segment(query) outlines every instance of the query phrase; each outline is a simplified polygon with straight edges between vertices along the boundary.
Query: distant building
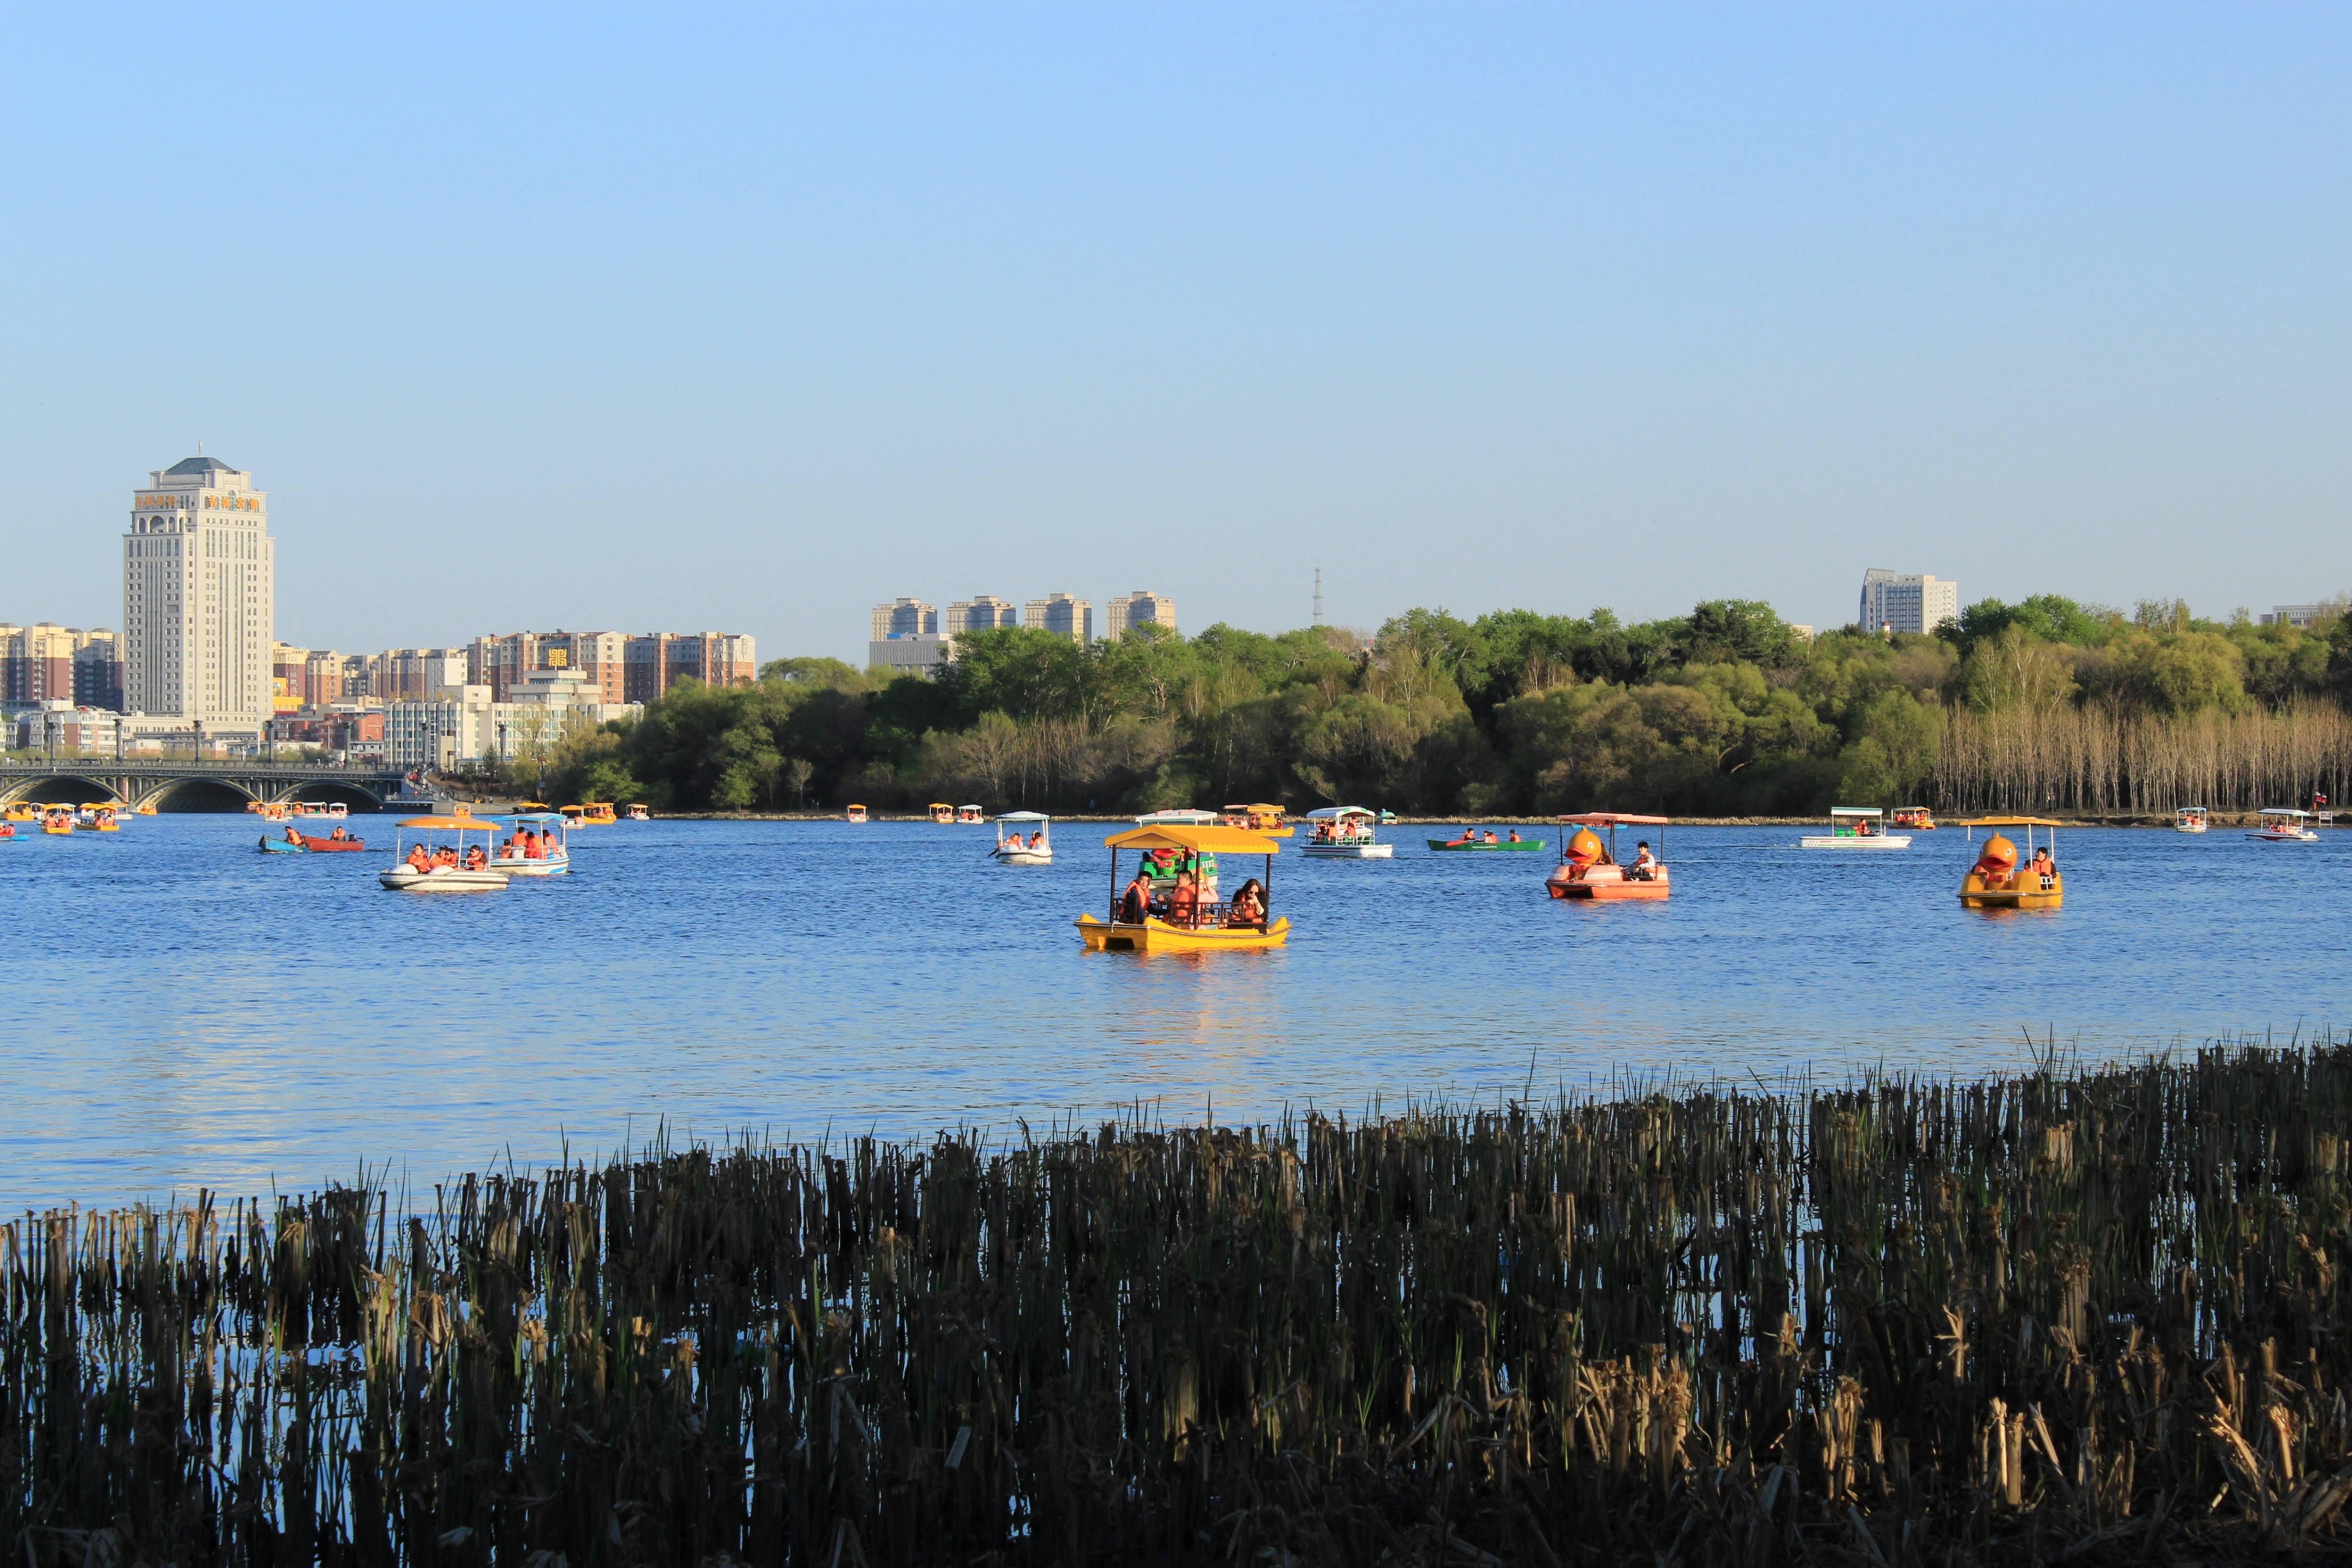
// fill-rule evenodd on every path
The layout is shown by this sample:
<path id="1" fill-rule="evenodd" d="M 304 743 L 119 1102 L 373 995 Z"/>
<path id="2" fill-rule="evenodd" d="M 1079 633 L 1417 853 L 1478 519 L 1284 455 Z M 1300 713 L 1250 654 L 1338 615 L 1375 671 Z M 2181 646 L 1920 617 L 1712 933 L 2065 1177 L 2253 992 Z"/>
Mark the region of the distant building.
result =
<path id="1" fill-rule="evenodd" d="M 17 748 L 62 756 L 113 754 L 122 736 L 123 716 L 116 711 L 76 704 L 70 699 L 48 699 L 16 714 L 10 728 L 9 743 Z"/>
<path id="2" fill-rule="evenodd" d="M 1793 636 L 1809 642 L 1816 637 L 1816 628 L 1813 625 L 1795 623 L 1786 623 L 1787 628 Z"/>
<path id="3" fill-rule="evenodd" d="M 2344 614 L 2346 607 L 2340 601 L 2315 604 L 2275 605 L 2273 612 L 2259 616 L 2259 623 L 2263 626 L 2280 625 L 2307 630 L 2322 620 L 2336 617 Z"/>
<path id="4" fill-rule="evenodd" d="M 1105 639 L 1117 639 L 1131 627 L 1147 624 L 1159 625 L 1172 633 L 1177 630 L 1176 608 L 1173 600 L 1148 590 L 1139 590 L 1123 596 L 1112 598 L 1107 605 Z"/>
<path id="5" fill-rule="evenodd" d="M 0 624 L 0 702 L 11 708 L 37 707 L 48 701 L 73 700 L 75 658 L 79 631 L 43 621 L 28 627 Z"/>
<path id="6" fill-rule="evenodd" d="M 1868 631 L 1889 630 L 1899 633 L 1926 633 L 1959 616 L 1958 583 L 1923 574 L 1903 574 L 1883 569 L 1866 569 L 1862 587 L 1858 624 Z"/>
<path id="7" fill-rule="evenodd" d="M 717 687 L 750 686 L 757 681 L 756 639 L 747 635 L 710 633 L 692 634 L 656 633 L 627 637 L 623 643 L 624 673 L 623 700 L 635 704 L 658 700 L 678 681 L 691 679 Z"/>
<path id="8" fill-rule="evenodd" d="M 78 706 L 121 712 L 124 706 L 124 679 L 121 636 L 107 628 L 94 628 L 81 635 L 74 654 L 73 677 L 73 699 Z"/>
<path id="9" fill-rule="evenodd" d="M 568 668 L 532 670 L 510 689 L 511 700 L 497 701 L 488 684 L 469 682 L 438 689 L 428 700 L 393 702 L 383 713 L 383 744 L 390 764 L 404 770 L 456 768 L 511 760 L 534 746 L 548 746 L 574 725 L 593 725 L 643 712 L 641 704 L 605 702 L 599 683 Z"/>
<path id="10" fill-rule="evenodd" d="M 939 613 L 931 604 L 904 596 L 889 604 L 874 606 L 870 618 L 868 667 L 926 675 L 952 657 L 950 646 L 941 633 Z"/>
<path id="11" fill-rule="evenodd" d="M 950 637 L 962 633 L 1016 626 L 1019 623 L 1016 605 L 990 595 L 980 595 L 970 600 L 950 604 L 940 629 L 945 637 Z"/>
<path id="12" fill-rule="evenodd" d="M 1091 644 L 1095 637 L 1094 611 L 1090 601 L 1074 598 L 1066 593 L 1052 593 L 1043 599 L 1029 601 L 1024 608 L 1022 624 L 1027 627 L 1043 630 L 1068 638 L 1082 647 Z"/>
<path id="13" fill-rule="evenodd" d="M 902 597 L 889 604 L 875 606 L 871 614 L 869 640 L 877 642 L 919 635 L 939 635 L 940 628 L 938 611 L 932 605 L 911 598 Z"/>
<path id="14" fill-rule="evenodd" d="M 267 494 L 251 488 L 251 476 L 212 458 L 198 456 L 151 474 L 151 485 L 135 491 L 130 529 L 123 537 L 123 652 L 127 705 L 150 716 L 201 722 L 208 732 L 246 731 L 257 741 L 272 714 L 272 620 L 274 613 L 274 542 L 268 532 Z"/>

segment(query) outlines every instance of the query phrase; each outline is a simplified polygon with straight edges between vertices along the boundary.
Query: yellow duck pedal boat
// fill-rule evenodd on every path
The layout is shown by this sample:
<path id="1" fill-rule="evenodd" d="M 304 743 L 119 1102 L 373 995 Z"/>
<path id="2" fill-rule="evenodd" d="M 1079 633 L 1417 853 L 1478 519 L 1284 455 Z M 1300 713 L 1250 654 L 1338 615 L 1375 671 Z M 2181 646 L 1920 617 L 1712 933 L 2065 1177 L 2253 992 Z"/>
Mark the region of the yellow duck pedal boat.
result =
<path id="1" fill-rule="evenodd" d="M 1973 819 L 1961 824 L 1967 827 L 2025 827 L 2026 849 L 2021 858 L 2017 844 L 1998 832 L 1986 839 L 1980 856 L 1964 878 L 1958 896 L 1964 908 L 1990 909 L 2055 909 L 2063 906 L 2063 880 L 2054 863 L 2054 819 L 2011 816 Z M 2033 833 L 2036 828 L 2052 830 L 2044 839 L 2037 858 Z"/>

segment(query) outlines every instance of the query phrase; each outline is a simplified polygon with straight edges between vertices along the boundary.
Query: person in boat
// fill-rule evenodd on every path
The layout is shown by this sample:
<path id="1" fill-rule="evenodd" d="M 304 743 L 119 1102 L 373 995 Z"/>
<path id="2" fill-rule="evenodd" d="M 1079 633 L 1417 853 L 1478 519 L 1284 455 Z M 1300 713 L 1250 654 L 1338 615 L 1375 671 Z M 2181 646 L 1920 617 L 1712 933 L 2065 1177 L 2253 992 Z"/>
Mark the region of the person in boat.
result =
<path id="1" fill-rule="evenodd" d="M 1256 878 L 1246 880 L 1231 901 L 1226 924 L 1230 927 L 1255 927 L 1264 925 L 1266 916 L 1263 889 Z"/>
<path id="2" fill-rule="evenodd" d="M 1515 827 L 1508 830 L 1507 842 L 1515 844 L 1523 841 Z"/>
<path id="3" fill-rule="evenodd" d="M 1116 918 L 1120 923 L 1141 924 L 1151 911 L 1152 886 L 1148 866 L 1141 866 L 1122 893 Z"/>
<path id="4" fill-rule="evenodd" d="M 289 826 L 285 833 L 286 841 L 299 847 L 303 845 L 303 837 L 296 827 Z"/>
<path id="5" fill-rule="evenodd" d="M 464 868 L 467 870 L 479 870 L 484 868 L 488 862 L 488 855 L 481 845 L 472 845 L 466 849 L 463 860 Z"/>
<path id="6" fill-rule="evenodd" d="M 1633 878 L 1643 880 L 1654 880 L 1658 863 L 1646 841 L 1638 841 L 1637 846 L 1637 856 L 1628 873 Z"/>
<path id="7" fill-rule="evenodd" d="M 331 832 L 330 838 L 333 841 L 341 841 L 346 839 L 349 836 L 346 828 L 341 826 L 337 826 Z"/>
<path id="8" fill-rule="evenodd" d="M 1170 896 L 1165 919 L 1169 924 L 1190 928 L 1198 922 L 1200 903 L 1199 889 L 1195 873 L 1188 870 L 1179 872 L 1174 888 Z"/>
<path id="9" fill-rule="evenodd" d="M 455 847 L 444 846 L 436 850 L 433 863 L 436 869 L 453 869 L 458 867 L 458 856 Z"/>
<path id="10" fill-rule="evenodd" d="M 2054 858 L 2049 847 L 2043 846 L 2036 849 L 2031 863 L 2032 872 L 2041 879 L 2045 888 L 2055 875 Z"/>
<path id="11" fill-rule="evenodd" d="M 520 852 L 525 859 L 535 860 L 543 858 L 545 852 L 544 842 L 539 834 L 526 827 L 520 836 Z"/>
<path id="12" fill-rule="evenodd" d="M 431 859 L 425 845 L 421 842 L 413 846 L 404 862 L 414 871 L 423 875 L 431 869 Z"/>

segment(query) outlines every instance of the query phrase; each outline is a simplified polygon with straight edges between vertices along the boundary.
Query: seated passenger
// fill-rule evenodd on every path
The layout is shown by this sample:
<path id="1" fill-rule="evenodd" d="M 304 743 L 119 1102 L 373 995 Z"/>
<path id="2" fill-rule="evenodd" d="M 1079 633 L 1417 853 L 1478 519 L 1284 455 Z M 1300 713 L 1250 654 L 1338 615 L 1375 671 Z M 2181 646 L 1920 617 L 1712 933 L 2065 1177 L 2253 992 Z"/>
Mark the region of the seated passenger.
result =
<path id="1" fill-rule="evenodd" d="M 1515 827 L 1509 830 L 1507 837 L 1507 842 L 1516 844 L 1523 841 Z"/>
<path id="2" fill-rule="evenodd" d="M 1141 924 L 1150 911 L 1152 891 L 1151 881 L 1147 869 L 1140 868 L 1121 896 L 1116 919 L 1120 923 Z"/>
<path id="3" fill-rule="evenodd" d="M 2045 845 L 2035 851 L 2032 864 L 2033 873 L 2042 879 L 2045 886 L 2055 875 L 2054 858 L 2050 848 Z"/>
<path id="4" fill-rule="evenodd" d="M 1266 916 L 1263 890 L 1257 879 L 1253 879 L 1246 881 L 1235 894 L 1230 904 L 1226 924 L 1230 927 L 1256 927 L 1265 925 Z"/>
<path id="5" fill-rule="evenodd" d="M 1174 889 L 1170 896 L 1165 919 L 1169 924 L 1189 928 L 1196 924 L 1198 920 L 1200 898 L 1196 877 L 1192 871 L 1179 872 Z"/>
<path id="6" fill-rule="evenodd" d="M 303 837 L 296 827 L 289 826 L 286 833 L 286 840 L 289 843 L 299 846 L 303 843 Z"/>
<path id="7" fill-rule="evenodd" d="M 1633 878 L 1644 880 L 1654 879 L 1658 863 L 1646 841 L 1638 841 L 1637 846 L 1637 857 L 1627 873 Z"/>
<path id="8" fill-rule="evenodd" d="M 1489 844 L 1494 844 L 1499 841 L 1495 832 L 1490 829 L 1485 831 L 1483 842 Z"/>
<path id="9" fill-rule="evenodd" d="M 420 843 L 412 847 L 404 863 L 412 869 L 419 873 L 427 872 L 431 868 L 431 860 L 425 845 Z"/>

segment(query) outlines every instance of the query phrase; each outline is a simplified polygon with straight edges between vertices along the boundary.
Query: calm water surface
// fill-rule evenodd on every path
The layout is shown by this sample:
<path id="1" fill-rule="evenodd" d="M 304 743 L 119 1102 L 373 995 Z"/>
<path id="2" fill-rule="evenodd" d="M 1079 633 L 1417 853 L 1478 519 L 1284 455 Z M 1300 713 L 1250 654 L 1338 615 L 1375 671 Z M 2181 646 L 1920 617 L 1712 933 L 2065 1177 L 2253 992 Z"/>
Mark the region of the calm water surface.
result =
<path id="1" fill-rule="evenodd" d="M 2143 830 L 2062 834 L 2068 907 L 2024 915 L 1962 911 L 1952 894 L 1973 852 L 1958 829 L 1921 835 L 1908 851 L 1863 855 L 1798 851 L 1796 828 L 1672 829 L 1675 896 L 1661 905 L 1567 906 L 1541 896 L 1549 855 L 1433 855 L 1405 827 L 1393 862 L 1276 861 L 1276 906 L 1296 922 L 1287 951 L 1193 958 L 1085 953 L 1068 922 L 1108 892 L 1103 826 L 1067 824 L 1051 868 L 988 864 L 985 830 L 916 824 L 626 824 L 582 835 L 575 876 L 469 898 L 423 899 L 378 889 L 379 856 L 261 857 L 249 816 L 142 818 L 120 834 L 0 844 L 0 903 L 11 930 L 0 1206 L 306 1187 L 372 1163 L 427 1182 L 492 1161 L 602 1152 L 666 1126 L 673 1139 L 1042 1124 L 1148 1104 L 1173 1121 L 1466 1097 L 1605 1083 L 1617 1072 L 1762 1077 L 1873 1068 L 1970 1072 L 2021 1061 L 2026 1031 L 2101 1055 L 2341 1022 L 2352 832 L 2298 847 Z M 353 818 L 356 830 L 389 840 L 387 818 Z"/>

